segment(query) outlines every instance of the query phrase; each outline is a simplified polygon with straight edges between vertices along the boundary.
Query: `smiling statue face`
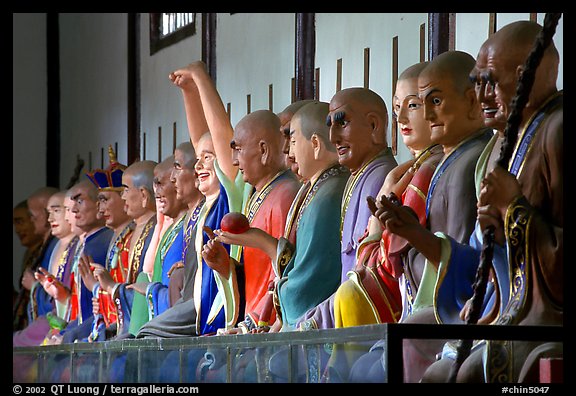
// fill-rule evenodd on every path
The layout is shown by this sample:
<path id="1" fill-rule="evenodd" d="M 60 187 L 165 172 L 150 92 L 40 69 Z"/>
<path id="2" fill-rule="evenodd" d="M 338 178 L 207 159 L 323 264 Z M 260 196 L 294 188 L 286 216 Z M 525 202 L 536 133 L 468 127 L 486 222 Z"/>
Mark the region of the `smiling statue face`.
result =
<path id="1" fill-rule="evenodd" d="M 219 181 L 216 174 L 214 162 L 216 158 L 215 152 L 212 140 L 209 135 L 204 135 L 198 143 L 197 154 L 197 161 L 195 165 L 196 174 L 198 179 L 198 189 L 207 197 L 218 194 L 219 190 Z"/>

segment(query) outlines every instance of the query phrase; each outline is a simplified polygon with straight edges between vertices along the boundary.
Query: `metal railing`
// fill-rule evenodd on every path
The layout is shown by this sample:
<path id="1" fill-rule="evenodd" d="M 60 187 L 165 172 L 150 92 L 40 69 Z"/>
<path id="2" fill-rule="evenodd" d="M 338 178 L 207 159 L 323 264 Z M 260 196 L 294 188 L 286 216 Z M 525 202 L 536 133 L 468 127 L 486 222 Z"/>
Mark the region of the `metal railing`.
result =
<path id="1" fill-rule="evenodd" d="M 471 325 L 405 324 L 397 323 L 299 332 L 269 333 L 203 337 L 131 339 L 93 343 L 81 343 L 34 347 L 13 347 L 13 382 L 36 382 L 73 383 L 86 382 L 145 383 L 180 382 L 184 383 L 233 382 L 353 382 L 366 380 L 366 364 L 370 365 L 373 374 L 369 381 L 395 383 L 403 382 L 403 340 L 410 339 L 437 340 L 457 340 L 461 339 L 563 342 L 565 329 L 560 326 L 513 326 Z"/>

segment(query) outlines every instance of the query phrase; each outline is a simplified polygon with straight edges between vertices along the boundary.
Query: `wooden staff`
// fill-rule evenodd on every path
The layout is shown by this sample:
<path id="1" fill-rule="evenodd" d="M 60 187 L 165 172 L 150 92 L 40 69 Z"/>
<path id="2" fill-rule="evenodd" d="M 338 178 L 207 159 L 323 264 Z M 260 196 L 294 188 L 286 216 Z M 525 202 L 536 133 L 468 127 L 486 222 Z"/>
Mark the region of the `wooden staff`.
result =
<path id="1" fill-rule="evenodd" d="M 536 39 L 533 48 L 524 65 L 524 69 L 518 80 L 516 94 L 512 101 L 511 110 L 504 133 L 504 139 L 497 165 L 507 170 L 518 136 L 518 131 L 522 118 L 522 112 L 527 103 L 535 78 L 536 70 L 542 59 L 545 51 L 552 41 L 561 13 L 547 13 L 544 20 L 544 25 Z M 483 244 L 479 263 L 473 288 L 472 302 L 466 324 L 476 324 L 480 318 L 488 280 L 488 276 L 492 263 L 494 244 L 494 226 L 488 226 L 483 233 Z M 449 382 L 455 382 L 460 367 L 471 351 L 473 340 L 462 339 L 457 349 L 457 356 L 451 368 Z"/>

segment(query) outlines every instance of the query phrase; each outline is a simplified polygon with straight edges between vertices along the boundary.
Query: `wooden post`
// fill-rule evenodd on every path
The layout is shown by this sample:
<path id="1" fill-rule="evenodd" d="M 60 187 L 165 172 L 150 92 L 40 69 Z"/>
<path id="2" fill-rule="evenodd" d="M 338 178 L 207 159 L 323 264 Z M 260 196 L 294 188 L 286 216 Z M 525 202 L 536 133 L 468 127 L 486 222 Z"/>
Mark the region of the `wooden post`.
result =
<path id="1" fill-rule="evenodd" d="M 173 148 L 172 152 L 173 154 L 175 150 L 177 145 L 177 129 L 176 122 L 174 122 L 173 125 Z"/>
<path id="2" fill-rule="evenodd" d="M 315 53 L 315 13 L 296 13 L 295 18 L 295 30 L 296 34 L 295 41 L 295 77 L 296 81 L 295 92 L 295 100 L 313 99 L 314 95 L 314 87 L 313 80 Z"/>
<path id="3" fill-rule="evenodd" d="M 316 68 L 315 71 L 315 100 L 319 100 L 320 86 L 320 68 Z"/>
<path id="4" fill-rule="evenodd" d="M 364 48 L 364 88 L 369 88 L 369 84 L 370 64 L 370 48 Z"/>
<path id="5" fill-rule="evenodd" d="M 269 110 L 272 111 L 273 111 L 273 84 L 269 84 L 268 94 Z"/>
<path id="6" fill-rule="evenodd" d="M 429 35 L 428 39 L 429 43 L 428 54 L 429 52 L 428 60 L 433 60 L 438 55 L 444 52 L 448 51 L 450 39 L 450 22 L 449 13 L 428 13 Z"/>
<path id="7" fill-rule="evenodd" d="M 497 22 L 497 18 L 496 13 L 490 13 L 489 16 L 489 30 L 488 34 L 489 36 L 493 35 L 496 31 Z"/>
<path id="8" fill-rule="evenodd" d="M 424 62 L 426 58 L 425 59 L 426 53 L 425 49 L 426 37 L 425 24 L 421 24 L 420 27 L 420 62 Z"/>
<path id="9" fill-rule="evenodd" d="M 336 92 L 339 92 L 342 88 L 342 58 L 341 58 L 337 60 L 336 80 Z"/>
<path id="10" fill-rule="evenodd" d="M 161 157 L 162 149 L 162 128 L 160 125 L 158 128 L 158 162 L 159 164 L 162 160 L 162 155 Z"/>

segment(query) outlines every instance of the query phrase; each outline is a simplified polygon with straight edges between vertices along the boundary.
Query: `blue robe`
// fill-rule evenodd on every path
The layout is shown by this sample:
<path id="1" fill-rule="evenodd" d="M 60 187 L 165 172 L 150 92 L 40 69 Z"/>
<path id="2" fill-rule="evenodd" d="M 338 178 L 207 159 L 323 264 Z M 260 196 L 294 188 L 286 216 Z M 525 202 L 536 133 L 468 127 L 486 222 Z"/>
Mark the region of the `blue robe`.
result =
<path id="1" fill-rule="evenodd" d="M 87 338 L 91 331 L 94 318 L 92 311 L 92 291 L 87 288 L 82 281 L 77 268 L 79 257 L 84 254 L 92 258 L 93 262 L 100 263 L 105 263 L 109 245 L 115 233 L 109 228 L 103 227 L 98 230 L 87 237 L 82 244 L 78 247 L 74 260 L 72 271 L 75 272 L 75 277 L 77 284 L 80 283 L 80 291 L 78 296 L 79 302 L 79 308 L 78 317 L 69 323 L 65 329 L 60 332 L 63 336 L 63 343 L 72 343 L 77 340 L 81 340 Z"/>
<path id="2" fill-rule="evenodd" d="M 29 324 L 38 317 L 43 316 L 52 311 L 54 307 L 53 302 L 53 298 L 47 294 L 43 287 L 38 283 L 35 284 L 31 291 L 31 299 L 29 303 Z M 49 271 L 50 265 L 51 257 L 58 242 L 58 238 L 52 237 L 48 240 L 41 260 L 39 266 Z"/>
<path id="3" fill-rule="evenodd" d="M 198 311 L 200 320 L 196 323 L 199 330 L 198 334 L 208 334 L 215 333 L 220 328 L 226 328 L 226 322 L 224 305 L 220 306 L 220 302 L 215 300 L 219 293 L 219 288 L 216 282 L 215 273 L 202 258 L 202 262 L 198 269 L 196 282 L 200 281 L 200 305 Z M 203 212 L 206 211 L 205 219 L 199 219 L 199 225 L 210 227 L 212 230 L 219 229 L 221 220 L 230 210 L 227 192 L 223 185 L 220 183 L 220 193 L 216 201 L 211 204 L 208 202 L 204 205 Z M 198 235 L 201 235 L 202 241 L 202 245 L 207 243 L 209 239 L 206 233 L 200 228 L 198 228 Z M 231 245 L 223 244 L 229 254 Z M 201 254 L 199 249 L 196 254 Z M 204 220 L 201 225 L 200 220 Z"/>

